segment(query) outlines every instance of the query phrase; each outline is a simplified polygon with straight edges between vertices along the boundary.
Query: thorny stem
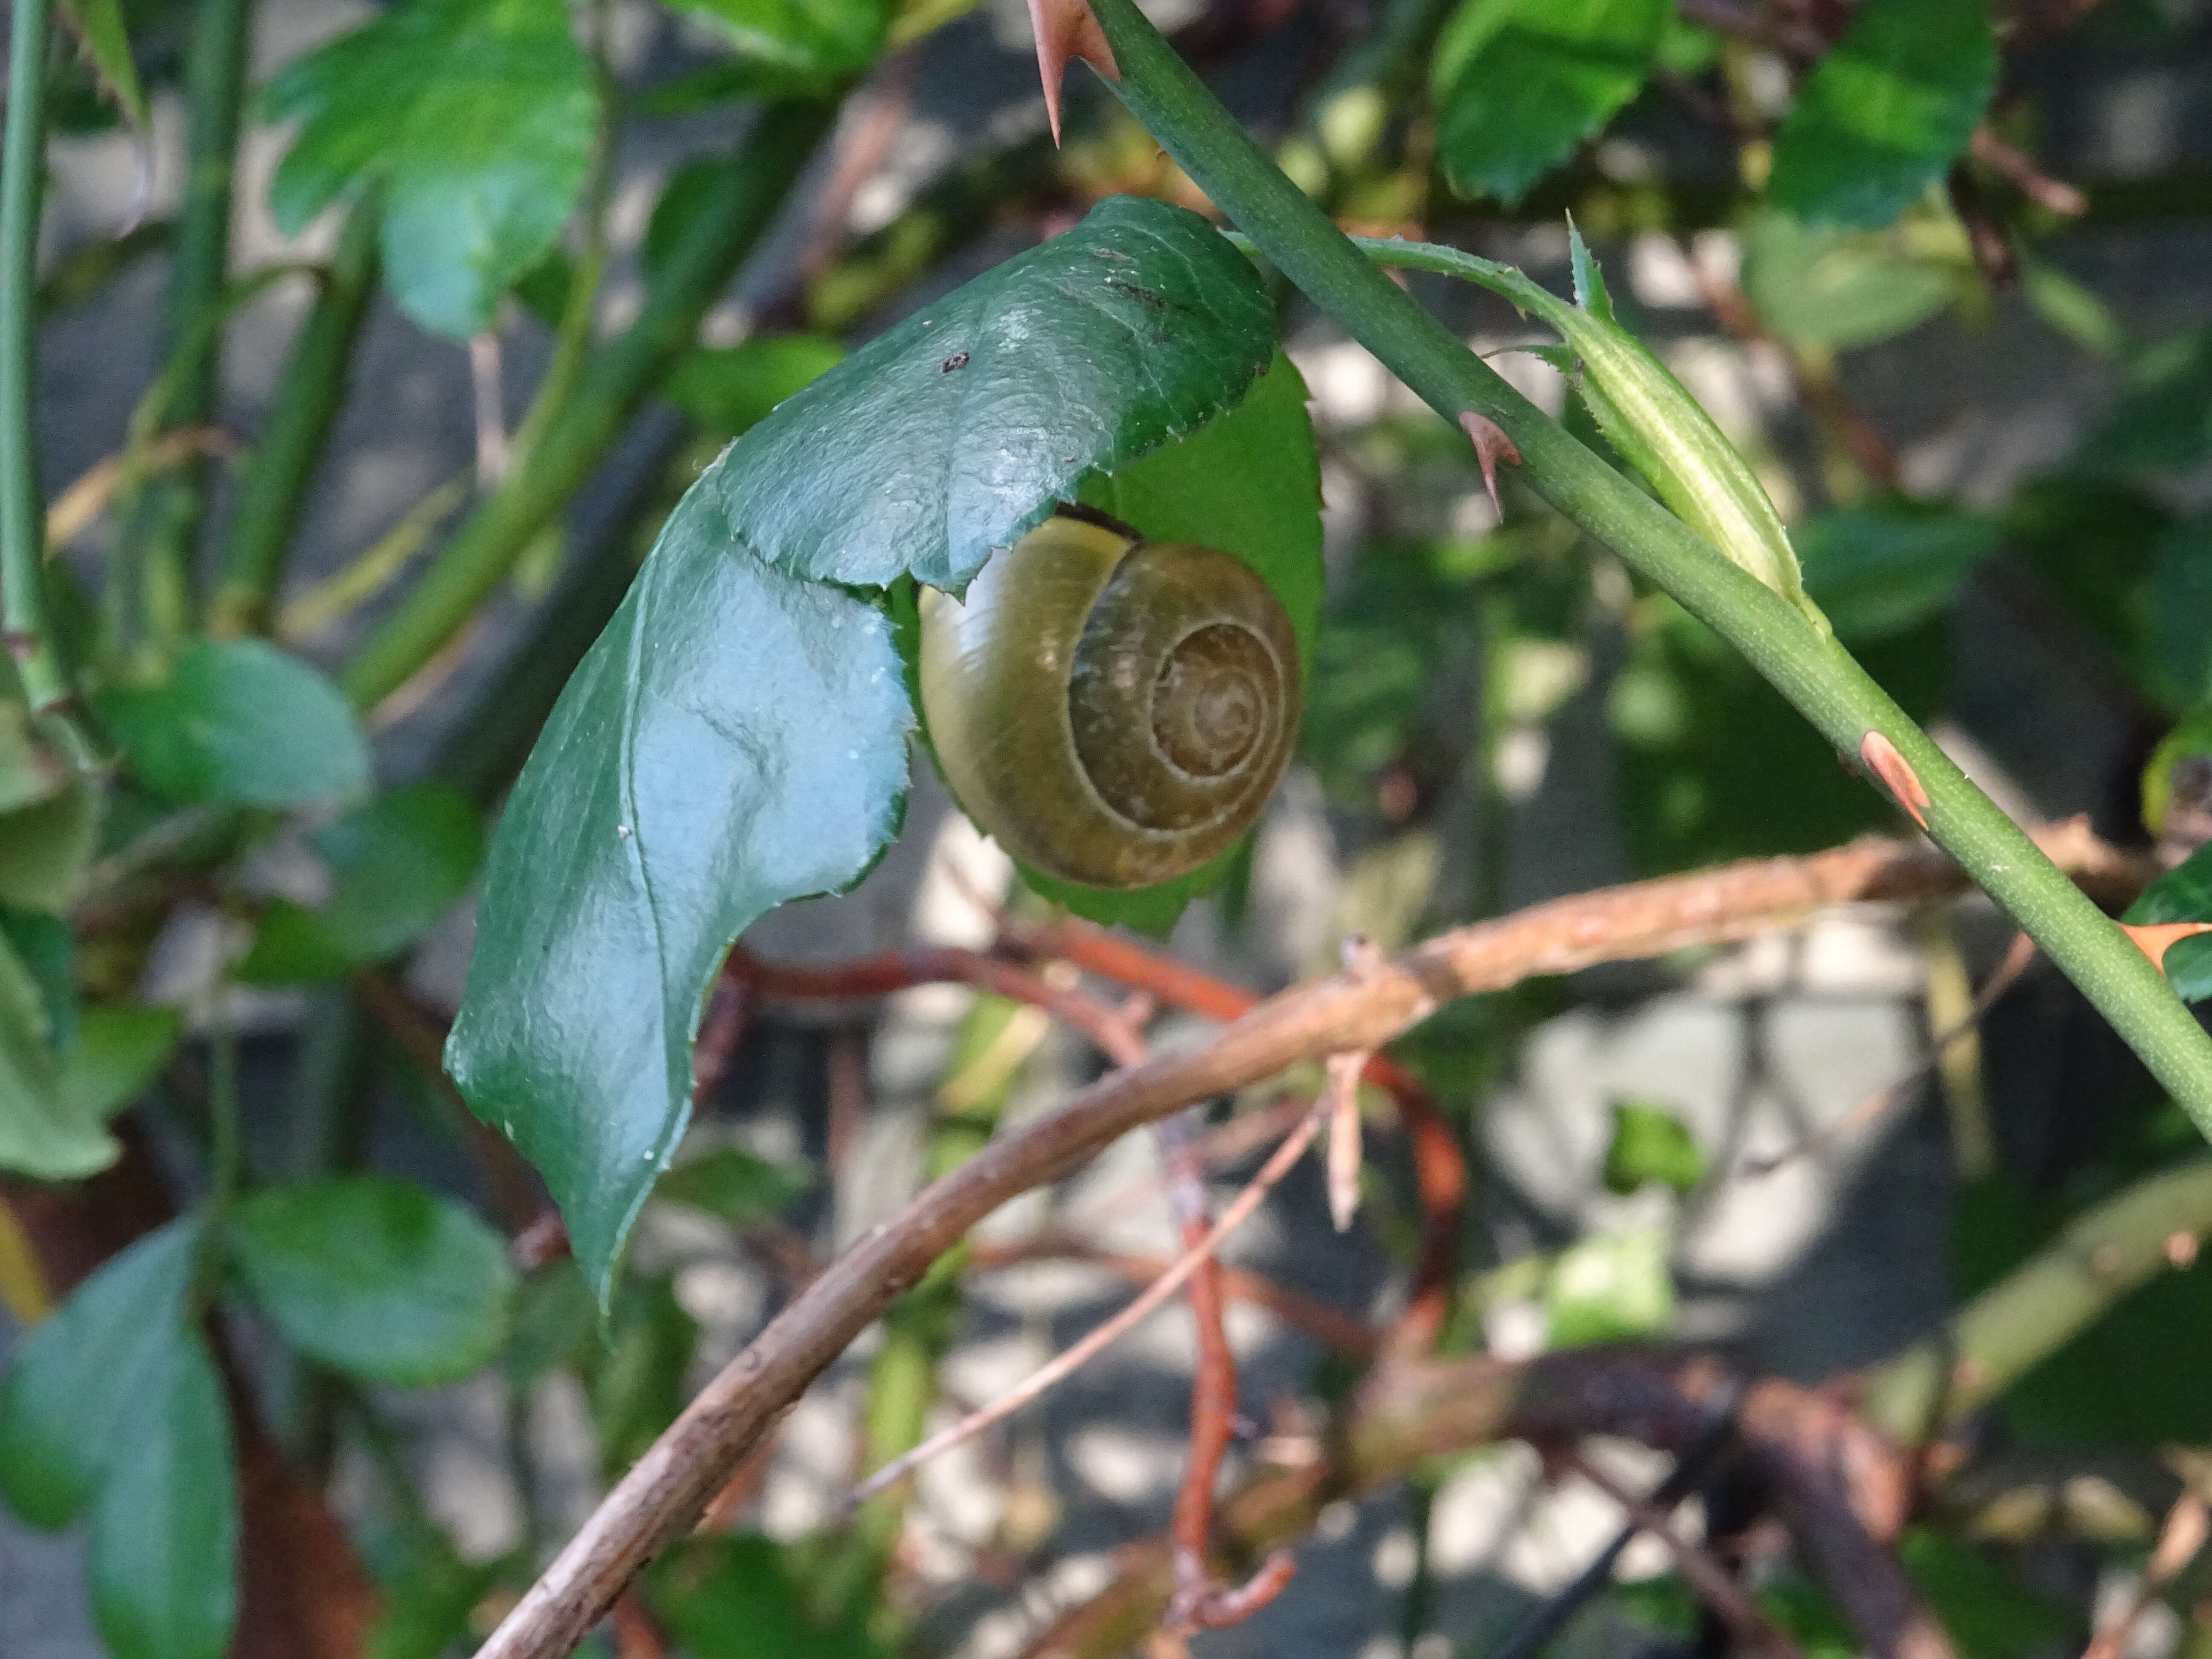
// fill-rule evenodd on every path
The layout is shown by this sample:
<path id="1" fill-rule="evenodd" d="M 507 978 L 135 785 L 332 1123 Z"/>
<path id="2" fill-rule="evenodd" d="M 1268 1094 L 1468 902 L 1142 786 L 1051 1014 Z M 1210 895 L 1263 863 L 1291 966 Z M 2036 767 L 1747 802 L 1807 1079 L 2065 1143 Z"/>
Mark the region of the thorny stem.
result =
<path id="1" fill-rule="evenodd" d="M 307 495 L 346 389 L 349 368 L 377 277 L 380 204 L 374 191 L 350 208 L 327 272 L 297 336 L 256 447 L 239 484 L 237 502 L 227 532 L 222 574 L 210 604 L 210 629 L 218 635 L 264 632 Z"/>
<path id="2" fill-rule="evenodd" d="M 2212 1041 L 2149 961 L 2070 884 L 1838 644 L 1820 637 L 1790 602 L 1735 566 L 1536 408 L 1397 286 L 1272 163 L 1136 8 L 1135 0 L 1094 0 L 1093 7 L 1121 70 L 1114 91 L 1190 177 L 1290 279 L 1451 424 L 1470 411 L 1501 427 L 1522 456 L 1522 478 L 1537 493 L 1725 638 L 1845 756 L 1858 756 L 1870 733 L 1892 744 L 1927 793 L 1929 833 L 2027 930 L 2094 1003 L 2206 1134 L 2212 1137 Z M 1455 252 L 1407 246 L 1389 256 L 1441 269 Z"/>
<path id="3" fill-rule="evenodd" d="M 185 64 L 185 94 L 188 114 L 185 180 L 173 246 L 164 324 L 166 349 L 183 361 L 164 417 L 179 427 L 205 425 L 216 411 L 222 354 L 216 343 L 196 343 L 196 335 L 221 314 L 229 257 L 234 178 L 254 0 L 200 0 L 194 12 Z M 137 593 L 155 637 L 167 639 L 187 626 L 193 565 L 206 505 L 205 461 L 190 462 L 143 497 L 121 558 L 137 566 Z"/>
<path id="4" fill-rule="evenodd" d="M 43 509 L 37 469 L 34 411 L 37 249 L 44 177 L 45 78 L 50 19 L 49 0 L 13 0 L 3 155 L 0 155 L 0 622 L 3 622 L 9 651 L 33 709 L 44 710 L 65 700 L 70 689 L 45 601 Z"/>
<path id="5" fill-rule="evenodd" d="M 649 294 L 637 321 L 592 357 L 580 376 L 574 392 L 499 488 L 468 519 L 398 610 L 372 635 L 347 667 L 342 684 L 358 706 L 380 702 L 439 653 L 472 616 L 611 447 L 631 416 L 696 337 L 700 320 L 775 216 L 836 112 L 834 100 L 783 104 L 765 111 L 745 142 L 716 176 L 713 191 Z"/>

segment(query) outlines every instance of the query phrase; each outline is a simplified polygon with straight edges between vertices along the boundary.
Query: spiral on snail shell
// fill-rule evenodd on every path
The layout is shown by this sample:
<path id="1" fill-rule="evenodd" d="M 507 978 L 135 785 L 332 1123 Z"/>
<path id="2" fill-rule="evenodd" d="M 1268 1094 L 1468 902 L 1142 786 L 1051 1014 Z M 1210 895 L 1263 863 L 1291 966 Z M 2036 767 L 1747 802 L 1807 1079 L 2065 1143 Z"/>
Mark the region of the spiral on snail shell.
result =
<path id="1" fill-rule="evenodd" d="M 924 714 L 942 771 L 965 811 L 1012 854 L 1047 875 L 1086 885 L 1125 889 L 1154 885 L 1194 869 L 1231 845 L 1257 819 L 1292 751 L 1303 702 L 1298 652 L 1289 617 L 1257 574 L 1231 555 L 1194 544 L 1149 542 L 1104 516 L 1065 507 L 988 562 L 963 599 L 925 589 L 921 607 L 920 683 Z"/>

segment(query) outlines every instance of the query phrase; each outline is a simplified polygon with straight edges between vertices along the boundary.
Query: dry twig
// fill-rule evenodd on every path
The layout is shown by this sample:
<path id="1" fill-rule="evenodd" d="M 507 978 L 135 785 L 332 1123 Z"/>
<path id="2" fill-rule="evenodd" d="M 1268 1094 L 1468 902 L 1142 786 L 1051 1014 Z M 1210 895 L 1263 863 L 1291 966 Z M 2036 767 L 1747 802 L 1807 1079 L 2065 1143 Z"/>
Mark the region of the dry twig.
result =
<path id="1" fill-rule="evenodd" d="M 1963 889 L 1966 878 L 1939 851 L 1869 839 L 1812 857 L 1759 860 L 1565 898 L 1446 933 L 1393 960 L 1370 981 L 1356 985 L 1340 976 L 1297 988 L 1253 1009 L 1194 1052 L 1159 1057 L 1099 1080 L 1056 1110 L 1003 1134 L 836 1261 L 702 1391 L 609 1495 L 482 1649 L 479 1659 L 556 1659 L 568 1653 L 657 1550 L 685 1530 L 735 1467 L 825 1367 L 940 1255 L 1001 1202 L 1074 1168 L 1128 1129 L 1326 1054 L 1385 1043 L 1427 1016 L 1441 1000 L 1597 964 L 1733 940 L 1792 923 L 1823 907 L 1850 901 L 1927 897 Z M 2041 832 L 2043 848 L 2093 891 L 2139 890 L 2145 872 L 2075 822 Z"/>

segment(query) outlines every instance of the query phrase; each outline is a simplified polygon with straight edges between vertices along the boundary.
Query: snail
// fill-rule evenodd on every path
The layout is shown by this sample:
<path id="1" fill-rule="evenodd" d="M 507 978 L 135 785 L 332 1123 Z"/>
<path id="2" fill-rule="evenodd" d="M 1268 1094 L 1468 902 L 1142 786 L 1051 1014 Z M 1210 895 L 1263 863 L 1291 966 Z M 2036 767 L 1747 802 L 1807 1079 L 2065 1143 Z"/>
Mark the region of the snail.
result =
<path id="1" fill-rule="evenodd" d="M 930 589 L 922 592 L 919 674 L 922 708 L 942 772 L 969 817 L 1012 854 L 1045 874 L 1079 884 L 1121 889 L 1152 886 L 1196 868 L 1229 847 L 1255 821 L 1277 785 L 1294 745 L 1302 702 L 1298 649 L 1289 617 L 1257 574 L 1233 556 L 1195 544 L 1152 542 L 1104 514 L 1066 507 L 992 558 L 961 600 Z"/>

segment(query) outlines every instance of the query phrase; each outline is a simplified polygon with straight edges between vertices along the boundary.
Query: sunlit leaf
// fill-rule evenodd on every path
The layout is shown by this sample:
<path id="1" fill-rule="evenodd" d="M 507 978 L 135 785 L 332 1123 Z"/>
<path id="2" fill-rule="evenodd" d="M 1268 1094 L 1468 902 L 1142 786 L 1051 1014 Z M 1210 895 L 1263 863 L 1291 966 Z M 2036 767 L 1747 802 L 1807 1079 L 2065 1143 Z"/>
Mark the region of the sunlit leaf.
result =
<path id="1" fill-rule="evenodd" d="M 1454 187 L 1468 196 L 1493 196 L 1510 206 L 1640 91 L 1666 36 L 1674 9 L 1667 0 L 1464 0 L 1440 37 L 1432 76 L 1439 110 L 1438 155 Z"/>
<path id="2" fill-rule="evenodd" d="M 1613 1104 L 1613 1132 L 1602 1168 L 1602 1180 L 1607 1190 L 1626 1195 L 1650 1183 L 1657 1183 L 1686 1192 L 1704 1180 L 1707 1162 L 1694 1137 L 1677 1115 L 1664 1108 L 1639 1101 L 1620 1101 Z"/>
<path id="3" fill-rule="evenodd" d="M 281 230 L 295 235 L 350 185 L 370 178 L 382 181 L 381 252 L 386 283 L 401 309 L 426 329 L 463 338 L 486 329 L 501 294 L 550 248 L 585 181 L 599 113 L 594 77 L 560 0 L 409 0 L 279 73 L 264 95 L 268 118 L 302 124 L 270 186 L 269 204 Z"/>
<path id="4" fill-rule="evenodd" d="M 1843 36 L 1808 76 L 1777 137 L 1767 195 L 1772 204 L 1808 223 L 1877 228 L 1888 224 L 1945 173 L 1966 144 L 1990 97 L 1998 69 L 1997 52 L 1986 0 L 1862 0 Z"/>

